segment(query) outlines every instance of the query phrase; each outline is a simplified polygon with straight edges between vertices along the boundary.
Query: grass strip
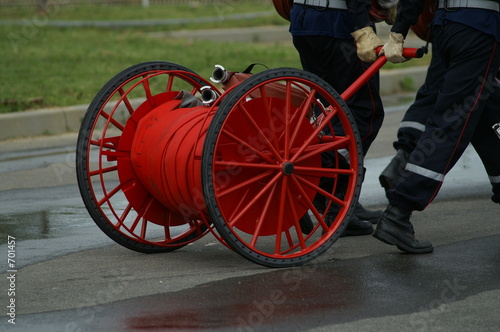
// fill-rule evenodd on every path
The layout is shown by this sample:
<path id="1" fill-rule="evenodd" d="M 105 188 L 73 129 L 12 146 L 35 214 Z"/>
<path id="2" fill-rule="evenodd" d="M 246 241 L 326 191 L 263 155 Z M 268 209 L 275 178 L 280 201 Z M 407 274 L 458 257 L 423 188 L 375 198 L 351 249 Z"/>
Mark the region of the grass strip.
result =
<path id="1" fill-rule="evenodd" d="M 238 72 L 251 63 L 262 63 L 270 68 L 281 67 L 301 68 L 297 52 L 289 42 L 262 43 L 258 42 L 219 42 L 156 37 L 148 32 L 221 28 L 237 28 L 268 25 L 282 25 L 287 23 L 276 13 L 246 20 L 227 20 L 230 15 L 273 10 L 271 2 L 243 1 L 232 4 L 228 1 L 222 1 L 217 5 L 187 5 L 142 7 L 138 6 L 62 6 L 48 10 L 46 14 L 41 14 L 28 7 L 5 7 L 0 12 L 0 113 L 14 112 L 30 109 L 88 104 L 103 85 L 121 70 L 143 61 L 160 60 L 181 64 L 208 79 L 216 63 Z M 61 21 L 75 21 L 157 19 L 194 18 L 196 17 L 220 17 L 219 21 L 139 27 L 100 28 L 96 27 L 53 27 L 48 22 Z M 426 64 L 429 59 L 409 61 L 405 66 Z M 389 63 L 384 69 L 395 67 Z"/>

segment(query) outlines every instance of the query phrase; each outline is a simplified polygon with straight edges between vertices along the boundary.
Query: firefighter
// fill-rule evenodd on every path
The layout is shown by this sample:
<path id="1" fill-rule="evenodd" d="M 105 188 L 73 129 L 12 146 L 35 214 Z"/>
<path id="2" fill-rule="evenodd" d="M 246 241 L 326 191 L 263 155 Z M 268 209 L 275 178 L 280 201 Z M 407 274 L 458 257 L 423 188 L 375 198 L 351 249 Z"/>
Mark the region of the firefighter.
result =
<path id="1" fill-rule="evenodd" d="M 382 172 L 379 177 L 379 181 L 381 185 L 386 191 L 394 188 L 397 181 L 402 174 L 407 163 L 410 154 L 415 147 L 421 135 L 425 128 L 425 124 L 431 113 L 436 102 L 439 87 L 442 82 L 444 76 L 445 68 L 433 44 L 432 45 L 431 60 L 426 75 L 424 83 L 417 92 L 414 103 L 407 109 L 400 124 L 397 134 L 397 140 L 393 143 L 396 153 L 390 162 Z M 432 34 L 429 39 L 431 43 Z"/>
<path id="2" fill-rule="evenodd" d="M 290 15 L 290 31 L 293 37 L 293 43 L 299 54 L 303 69 L 319 76 L 332 86 L 337 92 L 342 93 L 377 59 L 376 48 L 384 44 L 377 36 L 374 30 L 374 22 L 370 19 L 369 12 L 371 5 L 370 0 L 294 0 Z M 383 123 L 384 111 L 379 92 L 379 75 L 376 74 L 351 98 L 346 103 L 353 114 L 360 133 L 363 152 L 365 156 Z M 365 209 L 358 203 L 344 235 L 365 235 L 373 233 L 373 227 L 371 223 L 376 223 L 382 211 L 370 211 Z"/>
<path id="3" fill-rule="evenodd" d="M 444 68 L 437 90 L 436 101 L 422 133 L 415 147 L 409 156 L 404 172 L 393 188 L 387 191 L 389 203 L 372 236 L 386 243 L 397 246 L 402 251 L 418 254 L 433 252 L 433 247 L 430 242 L 416 240 L 410 218 L 413 211 L 422 211 L 437 195 L 445 176 L 458 160 L 470 142 L 476 150 L 486 169 L 493 187 L 493 202 L 500 202 L 500 165 L 498 155 L 500 148 L 500 140 L 494 128 L 498 117 L 498 100 L 500 92 L 496 77 L 500 63 L 500 17 L 498 1 L 482 0 L 440 0 L 433 24 L 435 51 Z M 396 63 L 406 61 L 402 54 L 404 39 L 411 25 L 416 23 L 418 16 L 422 12 L 424 0 L 400 0 L 398 7 L 398 15 L 389 35 L 389 42 L 384 45 L 383 51 L 389 61 Z"/>

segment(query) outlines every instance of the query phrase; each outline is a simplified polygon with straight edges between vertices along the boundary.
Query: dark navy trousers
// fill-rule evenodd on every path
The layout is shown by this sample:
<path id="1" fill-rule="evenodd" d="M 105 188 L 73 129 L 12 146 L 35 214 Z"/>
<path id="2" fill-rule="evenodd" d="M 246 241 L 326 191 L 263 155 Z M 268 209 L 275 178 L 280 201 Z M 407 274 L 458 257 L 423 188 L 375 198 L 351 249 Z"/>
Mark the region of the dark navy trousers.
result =
<path id="1" fill-rule="evenodd" d="M 409 153 L 412 152 L 425 129 L 425 125 L 433 110 L 437 99 L 439 88 L 443 82 L 445 71 L 445 66 L 441 64 L 441 59 L 438 55 L 433 42 L 432 46 L 431 61 L 427 71 L 424 83 L 417 92 L 414 103 L 407 110 L 400 124 L 397 135 L 397 141 L 393 143 L 396 150 L 401 149 Z"/>
<path id="2" fill-rule="evenodd" d="M 481 158 L 493 187 L 494 196 L 500 197 L 500 140 L 491 127 L 500 121 L 500 88 L 496 79 L 500 62 L 500 47 L 494 37 L 459 23 L 447 22 L 445 24 L 434 28 L 434 50 L 437 62 L 444 70 L 433 73 L 433 88 L 436 92 L 434 105 L 425 123 L 423 131 L 411 154 L 405 171 L 393 190 L 387 192 L 390 204 L 410 210 L 423 210 L 436 196 L 446 175 L 456 163 L 470 142 Z"/>
<path id="3" fill-rule="evenodd" d="M 324 36 L 293 36 L 294 47 L 298 50 L 303 69 L 317 75 L 331 85 L 340 95 L 358 78 L 362 75 L 369 65 L 361 61 L 357 55 L 354 39 L 340 39 Z M 384 112 L 380 94 L 379 74 L 376 74 L 356 93 L 348 100 L 347 104 L 355 119 L 360 134 L 363 151 L 364 156 L 378 134 L 383 122 Z"/>

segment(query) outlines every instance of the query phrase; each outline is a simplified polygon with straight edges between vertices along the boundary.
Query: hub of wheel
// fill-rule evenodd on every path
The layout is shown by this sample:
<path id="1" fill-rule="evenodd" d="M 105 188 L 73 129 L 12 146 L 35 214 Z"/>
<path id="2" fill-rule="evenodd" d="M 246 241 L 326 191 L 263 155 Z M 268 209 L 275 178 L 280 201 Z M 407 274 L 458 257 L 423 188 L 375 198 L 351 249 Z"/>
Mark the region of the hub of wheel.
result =
<path id="1" fill-rule="evenodd" d="M 285 162 L 283 165 L 283 173 L 286 175 L 291 175 L 294 171 L 294 167 L 293 163 L 289 162 Z"/>

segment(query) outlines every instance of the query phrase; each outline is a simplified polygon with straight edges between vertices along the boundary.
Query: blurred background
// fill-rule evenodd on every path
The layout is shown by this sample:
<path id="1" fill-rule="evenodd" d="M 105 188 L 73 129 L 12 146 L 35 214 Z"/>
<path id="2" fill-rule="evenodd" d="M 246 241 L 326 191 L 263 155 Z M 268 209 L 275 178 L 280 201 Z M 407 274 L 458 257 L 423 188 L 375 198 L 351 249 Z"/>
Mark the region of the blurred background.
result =
<path id="1" fill-rule="evenodd" d="M 286 32 L 287 22 L 275 12 L 272 1 L 226 0 L 191 1 L 187 0 L 115 0 L 93 1 L 67 0 L 0 0 L 0 113 L 42 108 L 84 104 L 88 104 L 96 93 L 109 79 L 122 70 L 139 62 L 154 60 L 164 60 L 185 66 L 207 79 L 217 63 L 231 70 L 242 71 L 251 63 L 259 62 L 271 67 L 283 66 L 299 67 L 298 57 Z M 278 26 L 287 40 L 286 46 L 279 40 L 264 43 L 259 40 L 259 34 L 252 34 L 247 28 Z M 220 41 L 220 29 L 230 29 L 232 36 L 224 35 Z M 199 33 L 192 36 L 189 31 Z M 237 29 L 245 29 L 240 34 Z"/>
<path id="2" fill-rule="evenodd" d="M 250 63 L 262 63 L 254 72 L 273 67 L 301 67 L 297 53 L 292 44 L 287 21 L 278 15 L 271 0 L 88 0 L 0 0 L 0 114 L 36 109 L 88 104 L 103 85 L 121 70 L 144 61 L 161 60 L 175 63 L 187 67 L 201 76 L 208 79 L 215 65 L 220 64 L 232 71 L 243 71 Z M 399 66 L 420 66 L 428 64 L 429 56 Z M 401 89 L 411 91 L 416 88 L 412 81 L 403 80 Z M 383 69 L 390 69 L 392 65 L 388 64 Z"/>

